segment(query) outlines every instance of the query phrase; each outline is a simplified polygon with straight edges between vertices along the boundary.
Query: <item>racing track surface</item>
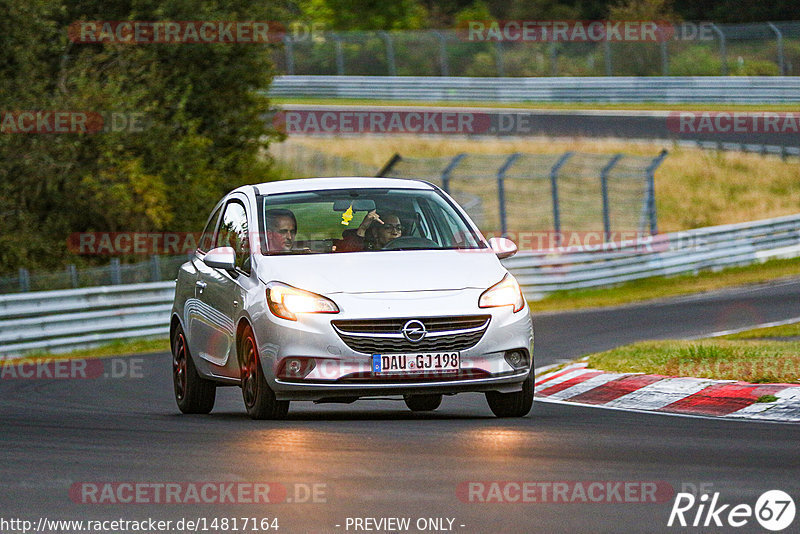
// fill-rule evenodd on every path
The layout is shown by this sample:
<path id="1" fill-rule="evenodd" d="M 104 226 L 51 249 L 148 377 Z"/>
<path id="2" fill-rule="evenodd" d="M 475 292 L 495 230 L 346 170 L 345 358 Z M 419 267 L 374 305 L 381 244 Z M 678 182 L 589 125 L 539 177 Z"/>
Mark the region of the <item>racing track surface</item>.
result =
<path id="1" fill-rule="evenodd" d="M 79 380 L 0 380 L 0 445 L 3 451 L 0 482 L 0 514 L 3 518 L 48 519 L 170 519 L 206 517 L 279 517 L 281 532 L 345 532 L 345 517 L 455 517 L 454 532 L 664 532 L 673 498 L 661 503 L 523 504 L 469 503 L 458 500 L 456 485 L 466 481 L 661 481 L 680 491 L 682 484 L 712 484 L 722 503 L 750 503 L 766 489 L 783 489 L 798 499 L 800 425 L 730 421 L 645 414 L 537 403 L 528 419 L 495 420 L 480 394 L 449 397 L 433 415 L 413 415 L 398 401 L 363 401 L 350 405 L 293 404 L 287 421 L 255 422 L 245 416 L 238 388 L 220 389 L 215 410 L 210 416 L 179 416 L 172 397 L 169 356 L 162 354 L 141 357 L 143 378 Z M 613 310 L 560 313 L 535 318 L 537 366 L 644 338 L 687 337 L 800 315 L 800 279 Z M 69 499 L 71 484 L 86 481 L 133 482 L 211 481 L 281 482 L 293 492 L 293 484 L 326 484 L 326 503 L 253 505 L 173 504 L 78 504 Z M 753 518 L 740 532 L 760 531 Z"/>
<path id="2" fill-rule="evenodd" d="M 712 128 L 700 121 L 703 112 L 688 112 L 693 119 L 681 128 L 678 111 L 618 110 L 545 110 L 539 109 L 444 106 L 357 105 L 342 105 L 292 104 L 288 103 L 281 106 L 287 110 L 308 111 L 362 111 L 379 112 L 402 111 L 459 112 L 480 115 L 485 114 L 491 125 L 487 132 L 479 131 L 476 135 L 503 136 L 530 136 L 608 138 L 641 140 L 705 142 L 797 147 L 797 132 L 787 131 L 742 131 L 734 129 L 708 131 Z M 724 119 L 719 128 L 726 128 L 729 119 Z M 315 133 L 313 129 L 309 133 Z"/>

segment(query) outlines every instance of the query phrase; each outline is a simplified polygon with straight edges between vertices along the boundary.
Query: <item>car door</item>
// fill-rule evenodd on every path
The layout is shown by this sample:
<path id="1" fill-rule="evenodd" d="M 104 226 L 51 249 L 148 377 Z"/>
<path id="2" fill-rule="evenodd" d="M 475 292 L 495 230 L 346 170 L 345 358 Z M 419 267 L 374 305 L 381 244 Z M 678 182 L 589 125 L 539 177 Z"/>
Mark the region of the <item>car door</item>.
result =
<path id="1" fill-rule="evenodd" d="M 195 321 L 195 340 L 198 344 L 196 355 L 209 363 L 212 372 L 217 375 L 238 378 L 239 374 L 238 364 L 235 360 L 235 321 L 242 306 L 245 293 L 242 283 L 249 280 L 251 274 L 248 217 L 244 198 L 235 197 L 228 200 L 224 206 L 217 232 L 214 247 L 232 247 L 236 255 L 236 269 L 232 271 L 210 267 L 201 261 L 196 262 L 198 276 L 196 286 L 196 305 L 199 309 Z"/>

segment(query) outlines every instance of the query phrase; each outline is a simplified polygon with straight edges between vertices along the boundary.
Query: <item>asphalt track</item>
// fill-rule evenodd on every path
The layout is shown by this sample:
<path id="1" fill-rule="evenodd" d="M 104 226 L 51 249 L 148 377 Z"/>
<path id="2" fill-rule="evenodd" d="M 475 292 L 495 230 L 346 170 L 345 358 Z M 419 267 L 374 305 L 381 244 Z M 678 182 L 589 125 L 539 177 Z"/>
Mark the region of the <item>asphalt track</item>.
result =
<path id="1" fill-rule="evenodd" d="M 357 532 L 345 529 L 347 517 L 386 517 L 453 518 L 453 532 L 628 532 L 705 531 L 709 529 L 666 527 L 674 497 L 655 503 L 465 503 L 456 491 L 460 483 L 472 481 L 649 481 L 669 484 L 673 491 L 700 486 L 720 494 L 720 504 L 754 503 L 763 490 L 782 489 L 800 501 L 798 488 L 800 425 L 745 422 L 636 413 L 539 403 L 528 418 L 502 421 L 493 417 L 480 394 L 448 397 L 437 412 L 427 415 L 411 414 L 400 401 L 364 401 L 349 405 L 293 404 L 287 421 L 255 422 L 245 416 L 238 388 L 220 389 L 214 412 L 208 416 L 179 416 L 172 397 L 169 356 L 163 354 L 126 358 L 127 363 L 141 358 L 142 376 L 88 380 L 0 380 L 0 447 L 3 452 L 0 482 L 0 515 L 4 519 L 159 519 L 234 517 L 279 518 L 280 532 Z M 639 339 L 694 336 L 800 315 L 800 279 L 624 308 L 543 315 L 535 318 L 537 366 Z M 325 484 L 324 502 L 267 504 L 84 504 L 70 500 L 69 489 L 75 482 L 128 482 L 244 481 L 283 483 L 294 500 L 295 485 Z M 754 518 L 736 532 L 763 531 Z M 797 531 L 798 517 L 788 531 Z"/>
<path id="2" fill-rule="evenodd" d="M 762 128 L 755 131 L 743 131 L 733 128 L 731 119 L 723 120 L 720 126 L 701 126 L 702 112 L 685 112 L 695 117 L 688 125 L 682 127 L 676 111 L 642 110 L 559 110 L 452 106 L 351 105 L 344 105 L 288 104 L 281 106 L 287 110 L 310 111 L 361 111 L 378 112 L 399 111 L 460 112 L 486 116 L 491 125 L 487 130 L 478 130 L 474 134 L 503 137 L 521 137 L 532 136 L 606 138 L 679 142 L 728 143 L 796 147 L 800 144 L 800 134 L 794 130 L 766 131 Z M 307 131 L 292 132 L 300 135 L 318 133 L 314 129 Z M 711 113 L 712 121 L 716 115 Z M 477 117 L 475 123 L 481 122 Z"/>

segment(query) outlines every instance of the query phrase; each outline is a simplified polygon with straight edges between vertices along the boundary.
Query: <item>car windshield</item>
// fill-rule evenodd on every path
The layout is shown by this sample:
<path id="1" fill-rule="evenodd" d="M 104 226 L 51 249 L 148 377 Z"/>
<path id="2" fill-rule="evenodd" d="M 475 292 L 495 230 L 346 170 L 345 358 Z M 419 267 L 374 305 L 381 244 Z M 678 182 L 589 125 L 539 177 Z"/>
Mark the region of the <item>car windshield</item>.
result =
<path id="1" fill-rule="evenodd" d="M 278 194 L 260 197 L 262 249 L 267 254 L 341 253 L 367 251 L 452 249 L 470 249 L 487 248 L 480 236 L 474 232 L 448 199 L 435 190 L 362 188 Z"/>

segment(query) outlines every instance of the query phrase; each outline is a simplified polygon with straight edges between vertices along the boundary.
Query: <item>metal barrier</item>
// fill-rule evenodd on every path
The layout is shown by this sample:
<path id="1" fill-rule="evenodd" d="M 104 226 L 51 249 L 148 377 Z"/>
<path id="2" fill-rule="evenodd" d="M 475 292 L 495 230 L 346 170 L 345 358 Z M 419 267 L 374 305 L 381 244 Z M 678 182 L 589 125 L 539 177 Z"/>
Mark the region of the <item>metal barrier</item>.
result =
<path id="1" fill-rule="evenodd" d="M 529 300 L 537 300 L 554 291 L 606 286 L 648 277 L 692 273 L 760 262 L 773 258 L 791 258 L 800 256 L 800 214 L 766 220 L 719 226 L 653 236 L 627 243 L 606 244 L 604 250 L 594 252 L 563 249 L 531 251 L 522 250 L 502 263 L 516 276 Z M 154 283 L 42 292 L 0 296 L 0 358 L 12 358 L 30 351 L 66 350 L 123 338 L 167 336 L 170 311 L 174 293 L 174 282 Z"/>
<path id="2" fill-rule="evenodd" d="M 168 335 L 169 313 L 174 296 L 175 281 L 97 287 L 80 289 L 34 292 L 0 296 L 0 357 L 14 356 L 33 351 L 61 351 L 121 339 Z"/>
<path id="3" fill-rule="evenodd" d="M 628 243 L 607 243 L 596 247 L 568 248 L 520 252 L 503 262 L 520 282 L 527 299 L 537 300 L 555 291 L 601 287 L 656 276 L 665 276 L 698 272 L 702 270 L 718 270 L 726 267 L 756 263 L 775 258 L 791 258 L 800 256 L 800 214 L 753 222 L 732 224 L 631 239 Z"/>
<path id="4" fill-rule="evenodd" d="M 279 76 L 274 78 L 268 93 L 273 97 L 342 98 L 376 100 L 521 102 L 529 101 L 548 102 L 588 102 L 731 103 L 748 104 L 800 103 L 800 77 L 777 76 L 769 77 L 728 77 L 710 76 L 688 77 L 550 77 L 528 78 L 424 77 L 359 76 Z"/>

